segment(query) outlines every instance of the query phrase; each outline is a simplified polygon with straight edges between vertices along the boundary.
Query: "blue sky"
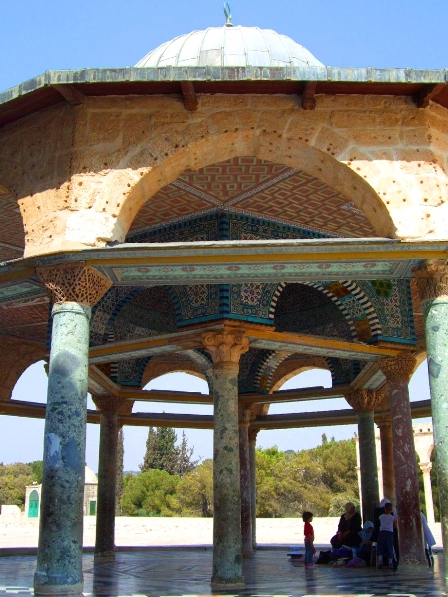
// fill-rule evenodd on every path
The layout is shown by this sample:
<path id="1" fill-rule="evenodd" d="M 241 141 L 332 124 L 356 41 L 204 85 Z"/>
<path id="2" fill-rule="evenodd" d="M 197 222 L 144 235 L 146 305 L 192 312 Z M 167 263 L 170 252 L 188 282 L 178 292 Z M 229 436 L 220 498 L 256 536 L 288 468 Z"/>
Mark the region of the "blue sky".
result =
<path id="1" fill-rule="evenodd" d="M 51 69 L 72 69 L 88 67 L 119 67 L 133 65 L 151 50 L 167 40 L 196 29 L 223 25 L 225 21 L 221 1 L 200 0 L 152 2 L 140 0 L 98 0 L 58 1 L 50 0 L 9 2 L 0 0 L 0 92 Z M 331 66 L 432 69 L 448 68 L 448 46 L 446 42 L 446 25 L 448 21 L 448 4 L 447 0 L 405 1 L 367 0 L 361 3 L 350 0 L 301 2 L 297 0 L 280 0 L 274 3 L 251 0 L 230 1 L 234 25 L 256 26 L 273 29 L 292 38 L 303 45 L 323 63 Z M 43 422 L 0 416 L 1 441 L 0 462 L 30 461 L 42 458 Z M 323 432 L 338 438 L 354 436 L 355 426 L 337 428 L 259 433 L 259 444 L 265 447 L 276 444 L 282 449 L 300 449 L 317 445 Z M 42 365 L 37 364 L 21 378 L 12 396 L 16 399 L 45 402 L 46 380 Z M 143 457 L 147 430 L 125 428 L 125 469 L 136 470 Z M 211 432 L 195 430 L 188 433 L 189 444 L 195 447 L 195 457 L 211 457 Z M 411 393 L 414 400 L 429 398 L 426 370 L 422 366 L 411 383 Z M 88 425 L 87 464 L 97 471 L 98 426 Z M 320 372 L 301 376 L 302 385 L 327 385 Z M 190 390 L 207 392 L 204 386 L 191 377 Z M 176 388 L 185 387 L 185 382 L 179 379 L 169 382 Z M 310 410 L 313 405 L 302 405 L 302 410 Z M 165 388 L 159 381 L 153 387 Z M 160 406 L 159 411 L 170 409 Z"/>
<path id="2" fill-rule="evenodd" d="M 79 0 L 75 2 L 68 0 L 18 0 L 14 2 L 0 0 L 1 27 L 0 44 L 0 92 L 51 69 L 72 69 L 88 67 L 119 67 L 133 65 L 153 48 L 170 39 L 193 30 L 222 25 L 225 21 L 221 0 L 166 0 L 159 2 L 144 0 Z M 339 66 L 440 69 L 448 67 L 446 36 L 446 25 L 448 21 L 448 3 L 444 0 L 363 0 L 315 1 L 278 0 L 274 3 L 251 0 L 230 0 L 234 24 L 273 29 L 292 38 L 306 47 L 326 65 Z"/>

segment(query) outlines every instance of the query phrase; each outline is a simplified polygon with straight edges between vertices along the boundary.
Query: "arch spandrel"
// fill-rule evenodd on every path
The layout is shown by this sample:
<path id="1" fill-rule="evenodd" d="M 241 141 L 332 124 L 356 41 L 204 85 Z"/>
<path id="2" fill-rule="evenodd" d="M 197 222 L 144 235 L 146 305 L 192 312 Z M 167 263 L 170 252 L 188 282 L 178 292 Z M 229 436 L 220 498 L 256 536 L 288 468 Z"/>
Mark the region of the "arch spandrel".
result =
<path id="1" fill-rule="evenodd" d="M 361 98 L 349 96 L 325 96 L 325 102 L 318 97 L 316 110 L 302 111 L 294 97 L 265 97 L 262 107 L 257 97 L 244 97 L 245 105 L 239 108 L 225 97 L 207 98 L 195 113 L 186 113 L 178 101 L 175 110 L 169 98 L 145 98 L 137 107 L 121 98 L 103 98 L 87 99 L 83 108 L 77 111 L 76 135 L 65 134 L 69 121 L 64 126 L 64 133 L 53 148 L 47 144 L 43 155 L 20 154 L 20 171 L 36 170 L 40 177 L 24 187 L 17 178 L 17 194 L 27 235 L 26 256 L 54 251 L 80 249 L 123 240 L 141 206 L 161 188 L 174 180 L 184 171 L 240 155 L 252 155 L 306 171 L 340 192 L 369 218 L 379 236 L 397 238 L 445 238 L 448 181 L 446 173 L 447 137 L 445 130 L 447 110 L 441 107 L 419 110 L 399 96 L 375 104 L 368 95 Z M 55 107 L 14 124 L 15 143 L 23 148 L 28 140 L 31 119 L 34 124 L 47 113 L 63 109 Z M 367 124 L 359 125 L 360 118 L 368 116 Z M 147 121 L 146 129 L 141 127 L 141 118 Z M 420 176 L 422 165 L 426 171 L 424 177 Z"/>

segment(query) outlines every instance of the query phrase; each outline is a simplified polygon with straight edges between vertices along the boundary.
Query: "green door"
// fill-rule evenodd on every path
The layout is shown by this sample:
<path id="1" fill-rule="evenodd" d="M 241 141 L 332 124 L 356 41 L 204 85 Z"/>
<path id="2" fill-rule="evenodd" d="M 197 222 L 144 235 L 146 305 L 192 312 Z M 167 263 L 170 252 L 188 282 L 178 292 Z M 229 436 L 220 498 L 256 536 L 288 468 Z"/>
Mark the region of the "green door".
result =
<path id="1" fill-rule="evenodd" d="M 92 516 L 96 514 L 96 501 L 90 501 L 89 515 L 93 515 Z"/>
<path id="2" fill-rule="evenodd" d="M 28 517 L 32 518 L 33 517 L 38 517 L 39 509 L 39 495 L 37 491 L 33 490 L 30 495 L 29 500 L 29 502 Z"/>

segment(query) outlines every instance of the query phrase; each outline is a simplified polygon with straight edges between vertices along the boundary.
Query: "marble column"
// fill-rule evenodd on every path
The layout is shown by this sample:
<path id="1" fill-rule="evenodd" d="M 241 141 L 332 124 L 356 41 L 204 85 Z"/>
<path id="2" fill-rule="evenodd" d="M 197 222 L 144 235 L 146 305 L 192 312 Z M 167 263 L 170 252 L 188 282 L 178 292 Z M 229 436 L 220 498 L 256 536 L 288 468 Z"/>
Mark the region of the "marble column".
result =
<path id="1" fill-rule="evenodd" d="M 361 478 L 361 497 L 363 520 L 368 520 L 373 521 L 374 509 L 379 504 L 378 470 L 376 452 L 375 427 L 374 420 L 374 409 L 380 404 L 384 397 L 384 392 L 366 389 L 358 389 L 344 395 L 348 403 L 357 412 L 359 445 L 360 474 Z"/>
<path id="2" fill-rule="evenodd" d="M 425 321 L 425 336 L 432 410 L 435 460 L 439 492 L 441 526 L 444 549 L 445 571 L 445 580 L 448 585 L 448 260 L 427 260 L 414 269 L 414 275 L 418 285 Z"/>
<path id="3" fill-rule="evenodd" d="M 96 529 L 96 536 L 94 557 L 95 561 L 107 562 L 115 560 L 115 522 L 116 500 L 117 469 L 118 425 L 118 411 L 126 402 L 113 396 L 96 396 L 92 398 L 95 404 L 100 411 L 100 437 L 98 471 L 98 483 Z"/>
<path id="4" fill-rule="evenodd" d="M 434 506 L 433 501 L 431 480 L 430 475 L 432 468 L 432 463 L 428 462 L 424 463 L 420 462 L 419 465 L 423 475 L 424 491 L 425 496 L 426 514 L 426 519 L 429 524 L 435 524 Z"/>
<path id="5" fill-rule="evenodd" d="M 393 457 L 392 428 L 390 414 L 381 413 L 377 418 L 377 424 L 380 431 L 381 458 L 382 476 L 383 481 L 382 492 L 382 496 L 390 500 L 392 504 L 396 504 L 395 481 L 394 472 Z"/>
<path id="6" fill-rule="evenodd" d="M 239 408 L 239 446 L 241 493 L 241 520 L 242 542 L 242 553 L 243 557 L 250 557 L 254 555 L 252 543 L 251 487 L 251 476 L 248 432 L 250 417 L 250 409 L 246 408 Z"/>
<path id="7" fill-rule="evenodd" d="M 214 508 L 213 533 L 213 570 L 211 582 L 213 589 L 240 587 L 244 585 L 242 569 L 241 520 L 241 497 L 239 451 L 238 406 L 238 377 L 240 356 L 249 349 L 249 342 L 243 331 L 222 331 L 205 333 L 202 337 L 205 349 L 210 353 L 213 361 L 214 427 L 214 463 L 213 494 Z"/>
<path id="8" fill-rule="evenodd" d="M 390 407 L 392 427 L 393 456 L 396 494 L 396 505 L 397 512 L 400 555 L 400 564 L 404 563 L 411 564 L 426 563 L 423 545 L 423 538 L 420 514 L 419 488 L 408 387 L 410 377 L 415 368 L 416 358 L 410 354 L 403 354 L 396 357 L 381 358 L 379 362 L 380 367 L 387 379 L 390 390 Z"/>
<path id="9" fill-rule="evenodd" d="M 52 331 L 44 438 L 43 470 L 38 553 L 34 584 L 34 595 L 81 596 L 83 587 L 82 562 L 83 520 L 83 507 L 85 467 L 86 408 L 88 373 L 89 324 L 92 306 L 99 300 L 111 285 L 110 281 L 96 270 L 80 262 L 39 268 L 37 272 L 45 285 L 52 304 Z"/>
<path id="10" fill-rule="evenodd" d="M 256 538 L 256 489 L 257 491 L 256 482 L 256 441 L 259 430 L 249 429 L 248 438 L 249 436 L 249 449 L 250 471 L 251 497 L 252 539 L 252 549 L 256 550 L 257 545 Z"/>

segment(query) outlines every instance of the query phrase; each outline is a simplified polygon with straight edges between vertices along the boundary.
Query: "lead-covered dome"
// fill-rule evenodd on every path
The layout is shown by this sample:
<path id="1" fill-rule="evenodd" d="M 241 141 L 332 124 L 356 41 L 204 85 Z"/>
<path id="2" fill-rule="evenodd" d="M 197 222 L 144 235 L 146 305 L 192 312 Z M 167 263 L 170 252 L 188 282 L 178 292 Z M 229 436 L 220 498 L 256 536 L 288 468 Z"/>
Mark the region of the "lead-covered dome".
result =
<path id="1" fill-rule="evenodd" d="M 204 30 L 191 32 L 164 43 L 150 52 L 136 64 L 136 67 L 166 67 L 170 66 L 187 67 L 220 66 L 225 67 L 285 67 L 324 66 L 308 50 L 285 35 L 281 35 L 272 30 L 255 27 L 229 26 L 211 27 Z"/>

